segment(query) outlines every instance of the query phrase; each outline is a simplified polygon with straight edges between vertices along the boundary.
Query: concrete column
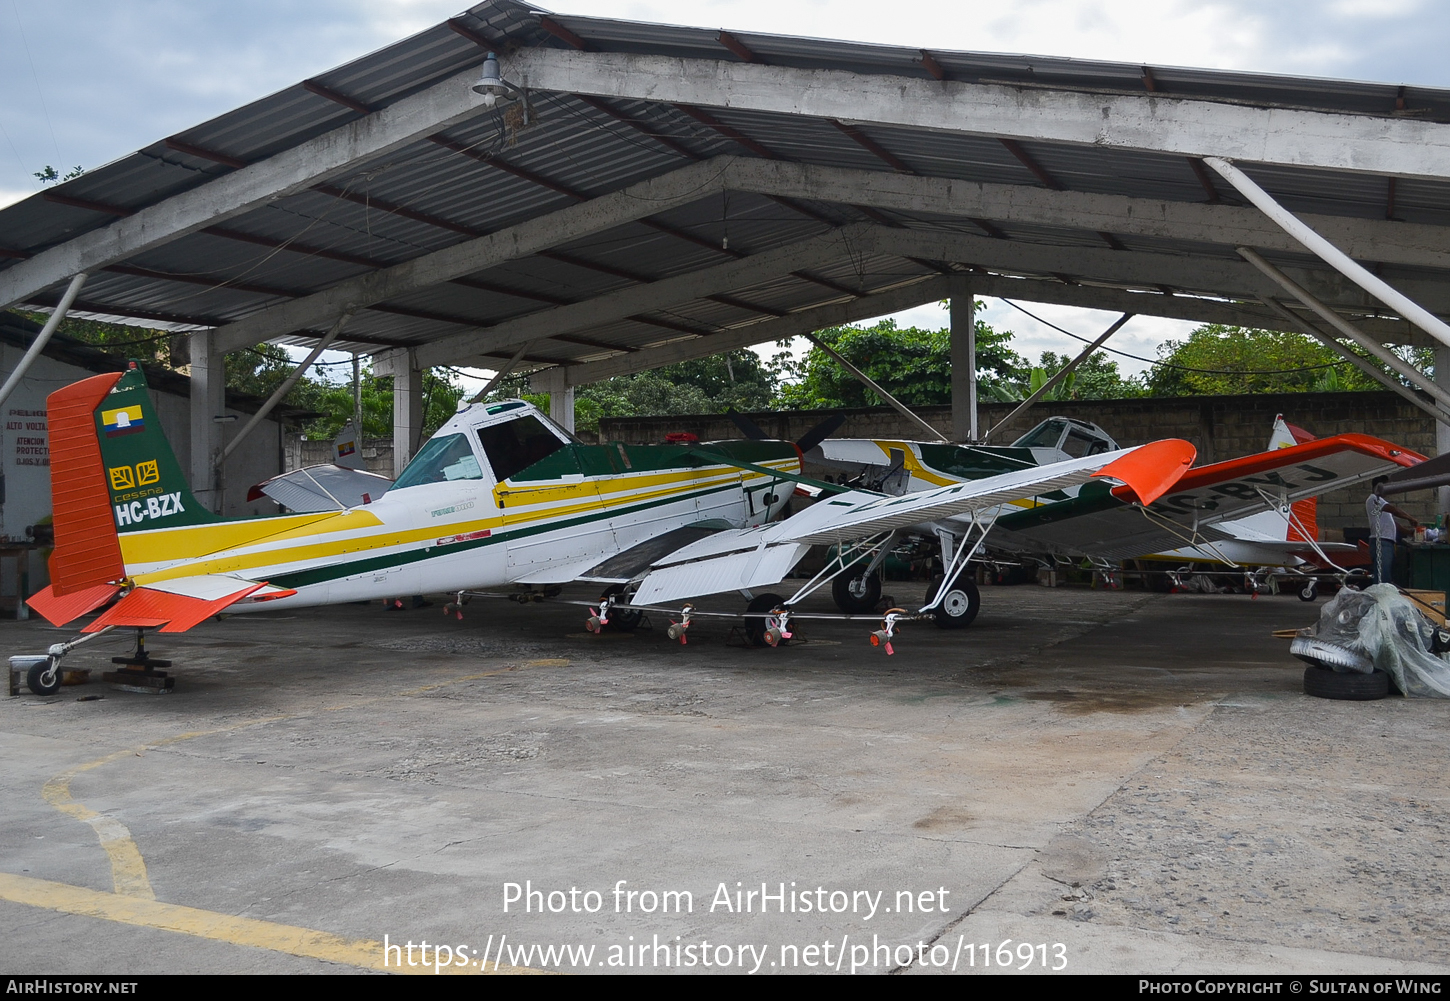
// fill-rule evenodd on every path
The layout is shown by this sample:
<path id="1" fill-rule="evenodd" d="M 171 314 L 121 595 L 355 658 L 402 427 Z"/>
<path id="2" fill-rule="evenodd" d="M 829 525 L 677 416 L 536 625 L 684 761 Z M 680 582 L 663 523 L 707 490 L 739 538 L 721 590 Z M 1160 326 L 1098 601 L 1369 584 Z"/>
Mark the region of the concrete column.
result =
<path id="1" fill-rule="evenodd" d="M 950 301 L 950 346 L 952 410 L 952 440 L 957 442 L 976 441 L 979 437 L 975 345 L 974 295 L 967 282 L 955 283 Z"/>
<path id="2" fill-rule="evenodd" d="M 1434 357 L 1434 383 L 1450 392 L 1450 346 L 1436 346 Z M 1436 422 L 1436 455 L 1443 455 L 1450 451 L 1450 426 L 1441 420 Z M 1437 513 L 1450 512 L 1450 487 L 1440 487 L 1437 492 Z"/>
<path id="3" fill-rule="evenodd" d="M 419 448 L 423 421 L 423 372 L 417 367 L 416 353 L 412 350 L 397 351 L 392 368 L 393 388 L 393 450 L 394 476 L 399 476 Z"/>
<path id="4" fill-rule="evenodd" d="M 530 383 L 535 392 L 549 392 L 549 416 L 557 423 L 572 433 L 574 429 L 575 419 L 574 403 L 575 387 L 568 384 L 564 367 L 556 366 L 531 377 Z"/>
<path id="5" fill-rule="evenodd" d="M 224 425 L 214 419 L 225 414 L 225 353 L 215 350 L 213 330 L 194 332 L 189 337 L 189 349 L 191 378 L 190 397 L 190 477 L 192 490 L 198 501 L 210 510 L 221 513 L 222 503 L 219 463 Z"/>

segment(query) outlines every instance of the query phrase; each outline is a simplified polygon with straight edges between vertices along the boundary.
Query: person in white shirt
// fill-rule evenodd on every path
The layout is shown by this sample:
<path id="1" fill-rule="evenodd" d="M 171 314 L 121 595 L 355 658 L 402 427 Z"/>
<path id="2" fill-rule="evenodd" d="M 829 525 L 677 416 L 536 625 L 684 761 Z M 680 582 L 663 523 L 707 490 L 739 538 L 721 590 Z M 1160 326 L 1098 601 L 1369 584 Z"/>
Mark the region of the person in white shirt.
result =
<path id="1" fill-rule="evenodd" d="M 1388 478 L 1381 476 L 1372 481 L 1373 490 L 1366 501 L 1366 511 L 1369 519 L 1370 545 L 1372 551 L 1375 583 L 1391 583 L 1395 545 L 1398 537 L 1397 518 L 1407 521 L 1411 529 L 1418 527 L 1418 522 L 1403 510 L 1388 502 L 1381 494 L 1381 488 Z"/>

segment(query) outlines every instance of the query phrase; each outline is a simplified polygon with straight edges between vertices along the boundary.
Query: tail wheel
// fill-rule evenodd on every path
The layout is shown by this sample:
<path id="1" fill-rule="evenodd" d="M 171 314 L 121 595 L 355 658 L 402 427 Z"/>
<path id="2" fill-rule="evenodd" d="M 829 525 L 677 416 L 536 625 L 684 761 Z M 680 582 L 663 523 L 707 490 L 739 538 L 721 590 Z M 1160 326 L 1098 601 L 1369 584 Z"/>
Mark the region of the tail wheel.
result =
<path id="1" fill-rule="evenodd" d="M 609 611 L 607 628 L 618 631 L 631 632 L 639 627 L 643 619 L 644 613 L 640 611 L 624 608 L 613 608 Z M 614 584 L 607 588 L 601 596 L 601 601 L 611 598 L 617 599 L 625 597 L 625 584 Z"/>
<path id="2" fill-rule="evenodd" d="M 768 614 L 780 607 L 785 599 L 775 594 L 761 594 L 752 599 L 747 606 L 745 614 L 744 634 L 749 645 L 756 647 L 771 645 L 785 646 L 790 642 L 788 638 L 780 638 L 776 644 L 768 644 L 766 636 L 767 630 L 778 627 L 778 617 Z"/>
<path id="3" fill-rule="evenodd" d="M 49 696 L 58 692 L 62 684 L 62 673 L 58 665 L 53 665 L 47 662 L 31 666 L 27 673 L 27 685 L 34 695 Z"/>
<path id="4" fill-rule="evenodd" d="M 937 624 L 940 628 L 962 628 L 967 626 L 977 617 L 981 602 L 979 590 L 975 582 L 963 570 L 947 588 L 940 605 L 932 611 Z M 942 588 L 944 577 L 938 573 L 932 580 L 926 594 L 926 603 L 933 601 Z"/>
<path id="5" fill-rule="evenodd" d="M 1312 602 L 1317 598 L 1317 582 L 1311 580 L 1299 590 L 1298 595 L 1301 601 Z"/>
<path id="6" fill-rule="evenodd" d="M 845 614 L 864 614 L 872 612 L 879 602 L 882 591 L 881 577 L 878 573 L 867 574 L 853 570 L 847 570 L 836 578 L 832 585 L 832 596 L 838 608 Z"/>

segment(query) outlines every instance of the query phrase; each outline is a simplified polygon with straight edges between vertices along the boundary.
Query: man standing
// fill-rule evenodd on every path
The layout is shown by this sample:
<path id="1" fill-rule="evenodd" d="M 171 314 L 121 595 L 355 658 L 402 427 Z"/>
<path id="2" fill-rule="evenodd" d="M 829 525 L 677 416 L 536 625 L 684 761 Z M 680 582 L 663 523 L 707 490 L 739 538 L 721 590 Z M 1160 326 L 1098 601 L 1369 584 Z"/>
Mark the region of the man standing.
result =
<path id="1" fill-rule="evenodd" d="M 1374 583 L 1392 583 L 1394 548 L 1398 535 L 1397 518 L 1407 521 L 1411 529 L 1418 527 L 1418 522 L 1401 509 L 1389 503 L 1381 494 L 1382 485 L 1387 482 L 1388 477 L 1382 476 L 1372 480 L 1373 491 L 1366 500 L 1366 509 L 1369 521 L 1370 543 L 1374 564 Z"/>

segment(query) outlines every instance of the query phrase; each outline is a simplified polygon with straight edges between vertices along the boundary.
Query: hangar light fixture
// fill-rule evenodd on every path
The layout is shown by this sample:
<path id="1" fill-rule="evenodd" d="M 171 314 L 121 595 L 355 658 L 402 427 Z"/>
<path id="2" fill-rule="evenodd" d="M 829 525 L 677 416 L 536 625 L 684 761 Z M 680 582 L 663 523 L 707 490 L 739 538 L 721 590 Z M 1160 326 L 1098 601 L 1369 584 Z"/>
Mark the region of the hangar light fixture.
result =
<path id="1" fill-rule="evenodd" d="M 489 52 L 483 64 L 480 79 L 470 88 L 476 93 L 482 95 L 484 106 L 492 108 L 500 99 L 511 100 L 517 96 L 519 90 L 501 78 L 499 63 L 495 53 Z"/>

